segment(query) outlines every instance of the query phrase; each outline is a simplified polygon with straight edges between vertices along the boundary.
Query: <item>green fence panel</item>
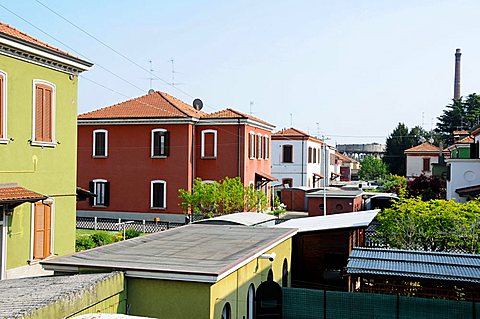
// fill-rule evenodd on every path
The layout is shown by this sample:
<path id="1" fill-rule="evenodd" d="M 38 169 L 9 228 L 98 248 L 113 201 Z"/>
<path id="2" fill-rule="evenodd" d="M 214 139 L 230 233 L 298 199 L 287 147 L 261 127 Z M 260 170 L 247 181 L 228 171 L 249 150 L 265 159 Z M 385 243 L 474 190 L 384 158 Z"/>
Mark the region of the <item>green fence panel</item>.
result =
<path id="1" fill-rule="evenodd" d="M 396 319 L 396 296 L 394 295 L 373 294 L 365 293 L 354 293 L 331 291 L 327 291 L 326 301 L 327 319 L 335 319 L 339 318 L 352 319 L 368 318 L 389 319 Z"/>
<path id="2" fill-rule="evenodd" d="M 399 299 L 399 318 L 402 319 L 416 318 L 429 319 L 456 319 L 473 318 L 472 313 L 474 305 L 472 302 L 464 301 L 420 298 L 414 297 L 407 297 L 401 296 Z"/>
<path id="3" fill-rule="evenodd" d="M 296 319 L 300 318 L 309 319 L 314 319 L 323 318 L 323 296 L 324 292 L 319 290 L 291 288 L 282 288 L 283 294 L 283 319 Z"/>

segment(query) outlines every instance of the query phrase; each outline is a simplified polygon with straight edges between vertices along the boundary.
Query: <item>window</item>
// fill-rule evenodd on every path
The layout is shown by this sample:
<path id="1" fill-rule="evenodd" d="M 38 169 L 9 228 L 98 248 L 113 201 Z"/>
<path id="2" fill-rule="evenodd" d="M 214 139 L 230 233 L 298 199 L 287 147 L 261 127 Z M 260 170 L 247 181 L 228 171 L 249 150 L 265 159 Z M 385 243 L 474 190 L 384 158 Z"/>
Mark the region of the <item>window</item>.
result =
<path id="1" fill-rule="evenodd" d="M 252 319 L 254 318 L 255 302 L 255 289 L 254 284 L 250 284 L 247 294 L 247 319 Z"/>
<path id="2" fill-rule="evenodd" d="M 6 75 L 7 74 L 2 71 L 0 71 L 0 143 L 6 143 L 8 142 L 7 133 L 7 100 L 6 98 L 7 90 L 6 84 L 7 80 Z"/>
<path id="3" fill-rule="evenodd" d="M 254 132 L 250 132 L 249 137 L 249 157 L 250 159 L 254 159 L 256 157 L 255 152 L 255 136 Z"/>
<path id="4" fill-rule="evenodd" d="M 310 146 L 308 149 L 308 163 L 312 163 L 312 149 Z"/>
<path id="5" fill-rule="evenodd" d="M 430 170 L 430 158 L 423 158 L 423 171 L 425 172 L 429 172 Z"/>
<path id="6" fill-rule="evenodd" d="M 169 156 L 169 139 L 170 139 L 169 135 L 170 135 L 168 131 L 164 129 L 153 129 L 151 132 L 151 157 L 165 157 Z"/>
<path id="7" fill-rule="evenodd" d="M 93 133 L 93 157 L 107 157 L 108 155 L 108 131 L 103 129 L 98 129 L 100 130 L 94 130 Z"/>
<path id="8" fill-rule="evenodd" d="M 215 130 L 203 130 L 201 136 L 201 157 L 204 158 L 210 158 L 212 159 L 217 157 L 217 131 Z"/>
<path id="9" fill-rule="evenodd" d="M 282 287 L 288 287 L 288 262 L 286 258 L 285 258 L 283 262 L 282 271 Z"/>
<path id="10" fill-rule="evenodd" d="M 231 319 L 231 308 L 229 303 L 227 302 L 224 306 L 222 312 L 221 319 Z"/>
<path id="11" fill-rule="evenodd" d="M 269 136 L 265 135 L 264 148 L 265 148 L 264 155 L 264 159 L 269 159 L 270 145 Z"/>
<path id="12" fill-rule="evenodd" d="M 97 179 L 90 182 L 89 189 L 91 192 L 95 194 L 95 197 L 91 198 L 90 201 L 90 205 L 93 206 L 100 206 L 105 207 L 109 206 L 110 188 L 110 184 L 107 180 L 101 179 Z"/>
<path id="13" fill-rule="evenodd" d="M 47 204 L 41 201 L 34 203 L 33 214 L 33 260 L 43 259 L 51 255 L 52 255 L 52 204 Z"/>
<path id="14" fill-rule="evenodd" d="M 33 124 L 32 145 L 47 146 L 51 146 L 55 144 L 54 134 L 55 130 L 55 87 L 53 84 L 39 80 L 34 80 L 33 109 Z"/>
<path id="15" fill-rule="evenodd" d="M 256 155 L 257 159 L 262 159 L 263 157 L 263 153 L 262 155 L 263 149 L 262 143 L 263 141 L 261 134 L 258 134 L 257 137 L 257 153 Z"/>
<path id="16" fill-rule="evenodd" d="M 313 163 L 316 163 L 317 161 L 317 149 L 315 148 L 313 148 Z"/>
<path id="17" fill-rule="evenodd" d="M 166 181 L 160 180 L 154 180 L 156 181 L 151 181 L 151 208 L 156 209 L 165 209 L 166 207 Z"/>
<path id="18" fill-rule="evenodd" d="M 282 162 L 287 163 L 293 163 L 293 145 L 283 145 L 282 148 L 283 153 Z"/>
<path id="19" fill-rule="evenodd" d="M 289 178 L 286 178 L 282 179 L 282 185 L 284 185 L 284 187 L 293 187 L 293 179 Z"/>

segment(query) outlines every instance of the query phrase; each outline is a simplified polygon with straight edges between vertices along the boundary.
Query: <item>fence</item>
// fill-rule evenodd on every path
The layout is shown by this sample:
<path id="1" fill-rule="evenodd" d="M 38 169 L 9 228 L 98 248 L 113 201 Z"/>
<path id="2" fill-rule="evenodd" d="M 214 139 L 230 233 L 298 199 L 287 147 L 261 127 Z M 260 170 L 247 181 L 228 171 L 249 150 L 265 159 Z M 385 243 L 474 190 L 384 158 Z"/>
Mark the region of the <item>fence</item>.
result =
<path id="1" fill-rule="evenodd" d="M 384 319 L 430 318 L 435 319 L 465 318 L 480 319 L 480 306 L 479 302 L 420 298 L 391 295 L 364 293 L 355 293 L 293 288 L 282 288 L 283 294 L 283 318 L 288 319 L 292 318 L 299 319 L 307 318 L 332 319 L 340 318 L 349 319 L 375 318 Z"/>
<path id="2" fill-rule="evenodd" d="M 76 217 L 76 227 L 80 229 L 104 230 L 107 231 L 122 231 L 124 227 L 128 229 L 134 229 L 146 233 L 151 233 L 163 231 L 168 229 L 186 225 L 183 223 L 161 222 L 148 221 L 144 220 L 116 219 L 105 218 L 91 217 Z M 119 224 L 124 222 L 130 222 L 127 224 Z"/>

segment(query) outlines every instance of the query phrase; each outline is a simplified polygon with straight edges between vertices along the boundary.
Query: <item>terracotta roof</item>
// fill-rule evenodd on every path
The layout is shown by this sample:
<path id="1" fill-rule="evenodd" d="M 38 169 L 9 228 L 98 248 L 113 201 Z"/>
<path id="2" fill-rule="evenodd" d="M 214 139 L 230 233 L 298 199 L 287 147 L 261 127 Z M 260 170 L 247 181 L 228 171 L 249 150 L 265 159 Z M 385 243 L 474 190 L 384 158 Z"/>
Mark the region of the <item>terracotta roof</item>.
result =
<path id="1" fill-rule="evenodd" d="M 339 152 L 336 152 L 335 155 L 340 158 L 346 162 L 358 162 L 358 161 L 347 156 Z"/>
<path id="2" fill-rule="evenodd" d="M 455 130 L 457 131 L 453 131 L 453 135 L 469 135 L 469 132 L 465 130 Z"/>
<path id="3" fill-rule="evenodd" d="M 241 112 L 230 108 L 229 108 L 215 112 L 203 115 L 201 119 L 220 119 L 224 118 L 233 119 L 249 119 L 266 125 L 273 126 L 272 124 L 258 118 Z"/>
<path id="4" fill-rule="evenodd" d="M 288 137 L 292 138 L 297 137 L 303 137 L 310 138 L 322 144 L 324 143 L 323 141 L 315 137 L 310 135 L 303 131 L 296 128 L 290 127 L 292 128 L 286 128 L 272 134 L 272 138 L 277 137 Z"/>
<path id="5" fill-rule="evenodd" d="M 174 97 L 164 92 L 155 91 L 155 92 L 135 98 L 110 106 L 82 114 L 78 116 L 78 119 L 107 119 L 130 118 L 158 118 L 199 117 L 203 116 L 205 113 L 194 109 L 193 107 Z"/>
<path id="6" fill-rule="evenodd" d="M 467 136 L 463 138 L 458 141 L 457 144 L 467 144 L 474 143 L 474 138 L 470 136 Z"/>
<path id="7" fill-rule="evenodd" d="M 48 198 L 45 196 L 37 193 L 22 187 L 14 186 L 12 187 L 0 187 L 0 203 L 17 202 L 32 201 L 36 201 Z"/>
<path id="8" fill-rule="evenodd" d="M 14 28 L 7 24 L 1 23 L 0 21 L 0 33 L 2 33 L 19 39 L 48 49 L 69 56 L 73 56 L 68 53 L 41 41 L 25 33 L 18 30 L 18 29 Z"/>
<path id="9" fill-rule="evenodd" d="M 405 153 L 438 153 L 440 152 L 440 148 L 427 142 L 421 144 L 408 149 L 403 152 Z"/>

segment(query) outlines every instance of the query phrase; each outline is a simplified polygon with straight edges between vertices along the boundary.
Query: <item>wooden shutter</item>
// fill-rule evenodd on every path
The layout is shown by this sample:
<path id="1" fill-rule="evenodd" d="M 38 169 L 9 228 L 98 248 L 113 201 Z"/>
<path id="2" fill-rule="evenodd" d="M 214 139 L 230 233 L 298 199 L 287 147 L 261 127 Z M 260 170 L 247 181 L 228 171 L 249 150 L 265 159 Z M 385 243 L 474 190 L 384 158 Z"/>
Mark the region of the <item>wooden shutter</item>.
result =
<path id="1" fill-rule="evenodd" d="M 92 181 L 90 181 L 89 184 L 89 190 L 90 192 L 95 194 L 95 183 Z M 89 197 L 89 204 L 90 206 L 94 206 L 94 197 Z"/>
<path id="2" fill-rule="evenodd" d="M 36 88 L 35 109 L 35 140 L 38 141 L 43 141 L 43 122 L 44 124 L 43 115 L 43 93 L 44 93 L 42 88 L 36 85 L 35 90 Z"/>
<path id="3" fill-rule="evenodd" d="M 283 148 L 283 162 L 290 163 L 292 163 L 293 158 L 292 155 L 292 146 L 290 145 L 284 145 Z"/>
<path id="4" fill-rule="evenodd" d="M 34 204 L 34 247 L 33 255 L 34 259 L 43 259 L 47 257 L 51 254 L 51 208 L 49 205 L 45 205 L 39 202 Z"/>
<path id="5" fill-rule="evenodd" d="M 43 113 L 44 111 L 43 120 L 43 141 L 53 142 L 52 141 L 52 91 L 49 87 L 45 87 L 43 88 L 44 92 L 43 97 L 44 97 L 43 106 Z"/>
<path id="6" fill-rule="evenodd" d="M 211 158 L 215 156 L 214 148 L 215 146 L 215 137 L 214 133 L 208 132 L 210 133 L 205 133 L 203 134 L 204 140 L 204 157 Z"/>
<path id="7" fill-rule="evenodd" d="M 106 156 L 106 133 L 104 132 L 95 132 L 95 156 Z"/>
<path id="8" fill-rule="evenodd" d="M 167 131 L 163 133 L 165 137 L 165 141 L 164 156 L 169 156 L 170 146 L 170 132 Z"/>
<path id="9" fill-rule="evenodd" d="M 161 145 L 160 136 L 160 132 L 157 131 L 153 133 L 153 156 L 160 156 L 160 143 Z"/>
<path id="10" fill-rule="evenodd" d="M 252 136 L 253 135 L 249 134 L 248 143 L 249 144 L 248 149 L 248 157 L 251 158 L 253 154 L 252 151 Z"/>
<path id="11" fill-rule="evenodd" d="M 110 182 L 105 182 L 104 193 L 104 206 L 109 206 L 110 200 Z"/>
<path id="12" fill-rule="evenodd" d="M 423 171 L 429 172 L 430 170 L 430 158 L 423 158 Z"/>
<path id="13" fill-rule="evenodd" d="M 152 206 L 156 208 L 164 208 L 165 206 L 164 198 L 165 192 L 165 183 L 161 182 L 157 182 L 153 184 L 153 201 Z"/>

